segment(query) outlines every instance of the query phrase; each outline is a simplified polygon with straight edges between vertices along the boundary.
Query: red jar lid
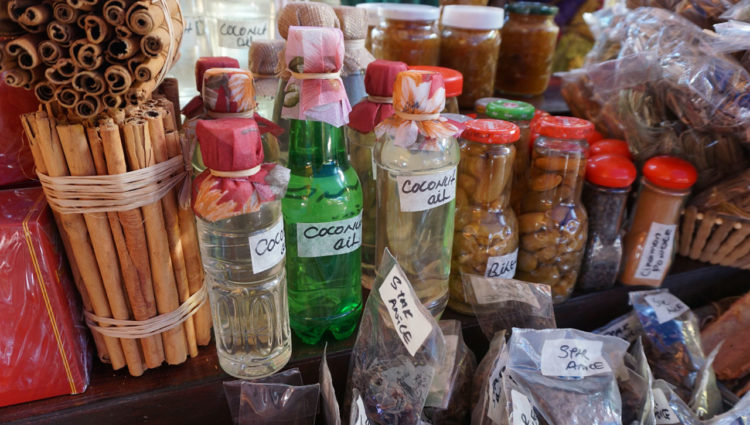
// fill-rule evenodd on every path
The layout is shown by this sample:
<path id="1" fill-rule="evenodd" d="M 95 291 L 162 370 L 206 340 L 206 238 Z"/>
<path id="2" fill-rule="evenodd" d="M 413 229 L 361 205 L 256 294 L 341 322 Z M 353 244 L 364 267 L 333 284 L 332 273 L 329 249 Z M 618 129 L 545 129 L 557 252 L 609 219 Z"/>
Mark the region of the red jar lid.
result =
<path id="1" fill-rule="evenodd" d="M 684 160 L 675 157 L 667 156 L 658 156 L 650 159 L 645 163 L 643 170 L 644 176 L 652 183 L 658 186 L 669 189 L 683 190 L 688 189 L 694 185 L 697 179 L 697 172 L 694 166 L 690 163 Z"/>
<path id="2" fill-rule="evenodd" d="M 420 70 L 437 72 L 442 75 L 444 82 L 446 94 L 446 98 L 456 97 L 462 94 L 463 82 L 463 76 L 461 72 L 448 68 L 436 66 L 426 66 L 419 65 L 415 66 L 409 66 L 409 69 L 416 70 Z"/>
<path id="3" fill-rule="evenodd" d="M 481 119 L 465 122 L 465 129 L 462 134 L 461 138 L 475 142 L 487 144 L 504 144 L 516 142 L 520 137 L 520 130 L 518 126 L 510 122 L 492 119 Z"/>
<path id="4" fill-rule="evenodd" d="M 619 155 L 627 158 L 632 159 L 632 154 L 627 143 L 623 140 L 611 139 L 602 139 L 591 144 L 590 151 L 591 156 L 609 154 Z"/>
<path id="5" fill-rule="evenodd" d="M 599 131 L 595 130 L 594 130 L 591 135 L 588 139 L 589 144 L 594 143 L 596 142 L 604 139 L 604 137 Z"/>
<path id="6" fill-rule="evenodd" d="M 586 179 L 590 182 L 596 185 L 611 188 L 625 188 L 630 186 L 634 181 L 637 175 L 637 171 L 635 166 L 632 161 L 621 155 L 606 154 L 591 157 L 587 160 L 586 169 Z"/>
<path id="7" fill-rule="evenodd" d="M 568 139 L 587 140 L 594 130 L 593 124 L 586 120 L 572 117 L 556 116 L 548 116 L 540 119 L 538 126 L 538 131 L 541 136 L 562 139 Z"/>

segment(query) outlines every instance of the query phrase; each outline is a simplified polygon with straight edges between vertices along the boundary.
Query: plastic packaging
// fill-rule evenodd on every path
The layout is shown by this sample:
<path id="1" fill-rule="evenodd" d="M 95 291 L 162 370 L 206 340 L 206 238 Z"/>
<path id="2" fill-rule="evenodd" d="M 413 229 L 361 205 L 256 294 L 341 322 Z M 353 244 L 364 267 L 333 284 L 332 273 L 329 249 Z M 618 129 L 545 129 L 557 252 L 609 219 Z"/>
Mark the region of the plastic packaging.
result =
<path id="1" fill-rule="evenodd" d="M 670 384 L 666 381 L 659 379 L 655 379 L 653 386 L 653 395 L 654 413 L 657 423 L 674 423 L 684 425 L 703 425 L 700 420 L 680 397 L 675 392 Z"/>
<path id="2" fill-rule="evenodd" d="M 476 100 L 493 95 L 500 44 L 500 29 L 503 23 L 503 8 L 457 5 L 451 5 L 444 8 L 441 22 L 442 26 L 440 50 L 440 65 L 458 71 L 463 75 L 464 83 L 463 93 L 458 97 L 458 106 L 465 109 L 472 108 Z"/>
<path id="3" fill-rule="evenodd" d="M 450 308 L 464 314 L 473 314 L 473 310 L 466 300 L 462 275 L 469 274 L 478 276 L 511 278 L 515 275 L 518 249 L 518 221 L 509 204 L 516 150 L 515 145 L 521 132 L 515 124 L 497 120 L 474 120 L 466 123 L 460 141 L 462 156 L 458 169 L 455 230 L 450 282 Z"/>
<path id="4" fill-rule="evenodd" d="M 24 140 L 21 122 L 19 115 L 35 111 L 39 104 L 33 93 L 25 89 L 9 87 L 3 80 L 0 84 L 0 98 L 4 99 L 0 106 L 0 130 L 3 136 L 3 141 L 0 145 L 0 187 L 35 179 L 34 164 L 31 151 L 28 144 Z"/>
<path id="5" fill-rule="evenodd" d="M 408 279 L 407 275 L 386 248 L 380 262 L 376 282 L 368 298 L 353 351 L 347 400 L 351 402 L 351 410 L 363 409 L 371 424 L 386 425 L 416 425 L 420 423 L 421 413 L 435 375 L 438 371 L 445 355 L 445 341 L 439 326 L 430 313 L 420 302 Z"/>
<path id="6" fill-rule="evenodd" d="M 291 386 L 302 386 L 303 384 L 301 373 L 298 368 L 293 368 L 273 374 L 267 377 L 250 381 L 244 380 L 227 381 L 223 382 L 224 393 L 227 401 L 234 424 L 238 424 L 239 418 L 240 403 L 242 392 L 242 386 L 251 383 L 268 383 L 283 384 Z"/>
<path id="7" fill-rule="evenodd" d="M 618 374 L 618 385 L 622 400 L 622 425 L 656 425 L 657 423 L 654 417 L 652 384 L 653 379 L 640 337 L 632 344 L 628 353 L 624 357 L 624 370 Z"/>
<path id="8" fill-rule="evenodd" d="M 322 405 L 324 418 L 327 425 L 341 425 L 341 417 L 338 403 L 333 385 L 331 373 L 327 361 L 327 345 L 325 346 L 320 365 L 319 376 L 319 382 L 321 390 Z"/>
<path id="9" fill-rule="evenodd" d="M 621 400 L 615 375 L 623 366 L 623 359 L 628 343 L 618 338 L 596 335 L 572 329 L 542 330 L 514 329 L 508 344 L 509 356 L 506 372 L 506 378 L 512 379 L 529 399 L 531 405 L 536 407 L 547 422 L 552 424 L 587 425 L 609 425 L 621 423 Z"/>
<path id="10" fill-rule="evenodd" d="M 478 365 L 472 388 L 472 404 L 471 425 L 490 425 L 495 424 L 502 425 L 507 424 L 507 414 L 504 401 L 500 399 L 503 393 L 502 388 L 503 376 L 507 362 L 506 332 L 502 331 L 492 337 L 488 351 Z"/>
<path id="11" fill-rule="evenodd" d="M 593 331 L 593 333 L 598 334 L 618 337 L 632 344 L 643 334 L 643 330 L 635 310 L 628 313 L 613 320 L 600 328 Z"/>
<path id="12" fill-rule="evenodd" d="M 240 402 L 239 425 L 314 425 L 319 402 L 320 385 L 293 386 L 281 384 L 265 383 L 245 383 L 242 387 L 242 394 Z"/>
<path id="13" fill-rule="evenodd" d="M 440 50 L 440 37 L 437 26 L 440 13 L 439 9 L 431 6 L 410 4 L 402 4 L 385 7 L 380 9 L 380 23 L 372 30 L 372 53 L 378 59 L 382 59 L 405 62 L 409 65 L 423 65 L 438 66 Z"/>
<path id="14" fill-rule="evenodd" d="M 611 155 L 601 155 L 590 158 L 587 162 L 586 180 L 583 191 L 582 197 L 589 219 L 589 234 L 582 262 L 578 286 L 582 291 L 595 291 L 613 287 L 619 271 L 623 253 L 622 239 L 623 231 L 622 227 L 631 186 L 636 177 L 637 171 L 632 162 L 623 156 Z"/>

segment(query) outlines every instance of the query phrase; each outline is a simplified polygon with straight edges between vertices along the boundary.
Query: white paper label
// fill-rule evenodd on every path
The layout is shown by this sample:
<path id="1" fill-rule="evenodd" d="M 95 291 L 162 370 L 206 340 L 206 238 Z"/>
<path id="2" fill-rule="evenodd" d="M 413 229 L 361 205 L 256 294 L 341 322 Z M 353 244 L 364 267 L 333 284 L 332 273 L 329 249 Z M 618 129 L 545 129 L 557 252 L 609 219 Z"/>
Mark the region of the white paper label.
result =
<path id="1" fill-rule="evenodd" d="M 641 326 L 638 318 L 635 313 L 629 313 L 608 326 L 596 332 L 598 334 L 618 337 L 631 343 L 636 340 Z"/>
<path id="2" fill-rule="evenodd" d="M 503 278 L 510 279 L 515 276 L 517 262 L 518 248 L 514 252 L 505 255 L 488 258 L 487 265 L 485 273 L 485 277 L 492 278 Z"/>
<path id="3" fill-rule="evenodd" d="M 540 305 L 533 291 L 531 284 L 510 279 L 498 278 L 488 278 L 477 275 L 469 275 L 470 282 L 478 304 L 491 304 L 506 301 L 516 301 L 528 304 L 536 308 L 540 308 Z"/>
<path id="4" fill-rule="evenodd" d="M 659 281 L 663 280 L 666 273 L 670 266 L 672 256 L 676 230 L 676 225 L 668 225 L 657 223 L 652 223 L 650 227 L 636 271 L 636 278 L 642 279 Z"/>
<path id="5" fill-rule="evenodd" d="M 456 358 L 456 354 L 458 343 L 458 335 L 444 335 L 445 345 L 445 355 L 441 366 L 436 372 L 433 378 L 432 384 L 425 405 L 430 407 L 445 408 L 442 404 L 444 396 L 447 392 Z"/>
<path id="6" fill-rule="evenodd" d="M 563 339 L 546 340 L 543 345 L 541 357 L 541 373 L 546 376 L 583 378 L 588 376 L 611 372 L 611 368 L 602 355 L 603 342 L 599 341 L 579 339 Z"/>
<path id="7" fill-rule="evenodd" d="M 259 38 L 268 38 L 268 29 L 269 19 L 256 19 L 254 20 L 244 20 L 240 21 L 228 20 L 217 20 L 218 42 L 219 46 L 227 48 L 244 49 L 248 49 L 253 40 Z"/>
<path id="8" fill-rule="evenodd" d="M 297 223 L 297 242 L 298 256 L 304 258 L 346 254 L 354 251 L 361 246 L 362 238 L 362 212 L 355 217 L 338 221 L 323 223 Z"/>
<path id="9" fill-rule="evenodd" d="M 531 405 L 530 400 L 523 394 L 515 390 L 511 390 L 512 414 L 512 425 L 538 425 L 539 421 L 534 410 Z"/>
<path id="10" fill-rule="evenodd" d="M 409 281 L 406 277 L 395 264 L 386 277 L 379 290 L 380 296 L 387 308 L 396 332 L 404 345 L 412 356 L 418 351 L 432 330 L 431 323 L 418 308 L 419 300 L 415 299 Z"/>
<path id="11" fill-rule="evenodd" d="M 679 424 L 680 422 L 671 407 L 663 391 L 658 388 L 653 388 L 654 410 L 654 414 L 657 425 L 666 425 Z"/>
<path id="12" fill-rule="evenodd" d="M 506 362 L 503 358 L 505 352 L 501 352 L 496 360 L 488 380 L 487 394 L 486 395 L 488 402 L 487 417 L 495 423 L 499 423 L 504 412 L 502 404 L 503 381 L 502 370 L 506 363 Z"/>
<path id="13" fill-rule="evenodd" d="M 278 220 L 275 225 L 263 232 L 249 238 L 249 242 L 251 250 L 251 260 L 254 273 L 259 273 L 269 269 L 276 265 L 283 260 L 286 252 L 285 245 L 285 238 L 283 220 Z"/>
<path id="14" fill-rule="evenodd" d="M 372 170 L 373 180 L 377 180 L 377 164 L 375 158 L 374 146 L 370 148 L 371 160 L 371 164 Z"/>
<path id="15" fill-rule="evenodd" d="M 648 305 L 653 308 L 659 323 L 660 324 L 670 321 L 687 311 L 689 311 L 689 307 L 676 297 L 670 293 L 666 292 L 645 296 L 644 299 Z"/>
<path id="16" fill-rule="evenodd" d="M 204 18 L 200 17 L 190 17 L 184 16 L 184 26 L 182 43 L 186 46 L 193 47 L 198 43 L 198 38 L 206 36 L 206 27 Z"/>
<path id="17" fill-rule="evenodd" d="M 355 418 L 354 425 L 370 425 L 371 423 L 368 418 L 366 414 L 365 407 L 361 396 L 358 395 L 356 400 L 357 414 Z"/>
<path id="18" fill-rule="evenodd" d="M 449 203 L 455 198 L 456 190 L 456 166 L 445 171 L 427 175 L 415 175 L 397 176 L 398 191 L 401 211 L 406 212 L 415 212 L 428 210 Z"/>

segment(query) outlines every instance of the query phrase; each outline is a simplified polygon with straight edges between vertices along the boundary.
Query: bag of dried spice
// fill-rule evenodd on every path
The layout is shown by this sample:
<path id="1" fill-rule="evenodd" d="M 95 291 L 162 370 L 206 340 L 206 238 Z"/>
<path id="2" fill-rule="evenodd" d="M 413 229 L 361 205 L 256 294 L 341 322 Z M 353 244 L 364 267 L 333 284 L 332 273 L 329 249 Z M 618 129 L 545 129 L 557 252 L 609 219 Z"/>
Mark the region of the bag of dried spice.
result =
<path id="1" fill-rule="evenodd" d="M 621 338 L 633 344 L 643 332 L 640 322 L 637 315 L 634 311 L 632 311 L 615 319 L 600 328 L 593 331 L 593 333 L 603 335 L 613 336 Z"/>
<path id="2" fill-rule="evenodd" d="M 642 342 L 639 337 L 631 346 L 629 352 L 624 355 L 624 370 L 618 374 L 618 384 L 622 401 L 622 425 L 656 425 L 653 409 L 653 397 L 652 390 L 653 378 L 643 348 Z"/>
<path id="3" fill-rule="evenodd" d="M 267 383 L 282 384 L 294 386 L 303 386 L 302 376 L 298 368 L 293 368 L 280 372 L 276 373 L 267 377 L 250 381 L 244 380 L 238 380 L 228 381 L 223 383 L 224 392 L 230 411 L 234 425 L 239 423 L 239 415 L 242 386 L 252 383 Z"/>
<path id="4" fill-rule="evenodd" d="M 366 303 L 352 355 L 349 394 L 346 399 L 357 411 L 364 412 L 372 425 L 415 425 L 420 423 L 420 417 L 434 377 L 441 365 L 445 352 L 445 342 L 439 326 L 426 308 L 422 306 L 405 273 L 386 247 L 377 275 L 375 283 Z"/>
<path id="5" fill-rule="evenodd" d="M 320 385 L 294 386 L 282 384 L 266 383 L 243 383 L 240 404 L 239 425 L 314 425 L 319 402 Z"/>
<path id="6" fill-rule="evenodd" d="M 471 425 L 491 425 L 498 422 L 499 418 L 505 417 L 507 419 L 504 402 L 502 402 L 502 381 L 507 361 L 506 331 L 500 331 L 492 338 L 488 351 L 478 366 L 472 387 L 472 404 Z"/>
<path id="7" fill-rule="evenodd" d="M 629 344 L 620 338 L 597 335 L 573 329 L 551 329 L 543 330 L 513 329 L 508 345 L 508 361 L 506 369 L 507 378 L 516 383 L 547 423 L 573 425 L 620 425 L 622 413 L 621 397 L 617 385 L 616 373 L 624 367 L 623 358 Z"/>

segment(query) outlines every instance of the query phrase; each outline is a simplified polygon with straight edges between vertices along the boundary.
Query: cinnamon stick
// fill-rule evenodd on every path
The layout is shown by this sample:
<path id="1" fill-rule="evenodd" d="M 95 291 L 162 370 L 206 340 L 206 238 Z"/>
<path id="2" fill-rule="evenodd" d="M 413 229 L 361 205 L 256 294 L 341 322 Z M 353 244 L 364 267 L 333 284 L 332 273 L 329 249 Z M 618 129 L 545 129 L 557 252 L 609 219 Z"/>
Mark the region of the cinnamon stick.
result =
<path id="1" fill-rule="evenodd" d="M 67 58 L 63 58 L 58 60 L 56 64 L 51 68 L 46 69 L 44 74 L 47 79 L 54 84 L 61 85 L 68 84 L 80 69 L 75 65 L 73 61 Z"/>
<path id="2" fill-rule="evenodd" d="M 147 100 L 153 91 L 156 85 L 155 81 L 151 80 L 146 82 L 139 82 L 129 89 L 126 95 L 126 100 L 129 104 L 133 105 L 137 105 L 142 103 Z"/>
<path id="3" fill-rule="evenodd" d="M 72 83 L 73 87 L 80 92 L 95 96 L 105 93 L 106 85 L 104 78 L 99 73 L 91 71 L 82 71 L 75 76 Z"/>
<path id="4" fill-rule="evenodd" d="M 6 45 L 6 51 L 10 56 L 18 58 L 19 67 L 29 70 L 34 68 L 41 64 L 41 60 L 37 51 L 37 47 L 42 40 L 37 34 L 28 34 L 8 42 Z"/>
<path id="5" fill-rule="evenodd" d="M 110 93 L 105 93 L 102 97 L 102 101 L 105 106 L 110 109 L 116 109 L 121 108 L 125 104 L 124 100 L 121 96 Z"/>
<path id="6" fill-rule="evenodd" d="M 107 47 L 108 56 L 115 61 L 123 61 L 135 55 L 139 49 L 139 44 L 136 38 L 131 36 L 126 38 L 117 38 L 112 40 Z"/>
<path id="7" fill-rule="evenodd" d="M 91 11 L 95 7 L 99 0 L 67 0 L 67 3 L 74 8 L 83 11 Z"/>
<path id="8" fill-rule="evenodd" d="M 54 66 L 57 60 L 61 58 L 63 54 L 63 50 L 61 46 L 57 43 L 50 40 L 45 40 L 39 44 L 38 50 L 41 59 L 44 64 L 51 67 Z"/>
<path id="9" fill-rule="evenodd" d="M 100 68 L 103 62 L 103 52 L 101 47 L 99 44 L 89 43 L 84 43 L 76 53 L 76 62 L 84 69 L 93 71 Z"/>
<path id="10" fill-rule="evenodd" d="M 54 21 L 47 26 L 47 34 L 49 39 L 57 43 L 62 46 L 69 46 L 77 35 L 77 28 L 72 24 L 67 24 Z"/>
<path id="11" fill-rule="evenodd" d="M 59 214 L 60 221 L 69 239 L 73 255 L 72 261 L 75 261 L 85 287 L 91 301 L 92 311 L 100 317 L 112 317 L 109 305 L 92 247 L 89 239 L 86 225 L 83 218 L 80 214 Z M 49 175 L 55 177 L 69 175 L 67 166 L 57 134 L 45 112 L 40 111 L 34 114 L 26 114 L 22 117 L 28 137 L 35 139 Z M 103 336 L 113 369 L 117 370 L 125 366 L 125 359 L 120 341 L 115 338 Z"/>
<path id="12" fill-rule="evenodd" d="M 115 26 L 123 25 L 125 22 L 125 11 L 127 7 L 127 3 L 123 0 L 107 0 L 103 6 L 103 14 L 104 18 L 110 25 Z"/>
<path id="13" fill-rule="evenodd" d="M 122 288 L 122 277 L 111 231 L 105 213 L 84 213 L 83 217 L 93 244 L 93 248 L 104 287 L 113 317 L 119 320 L 126 320 L 130 319 L 127 303 Z M 58 125 L 57 130 L 71 176 L 89 176 L 96 175 L 96 171 L 90 151 L 85 132 L 82 125 Z M 121 342 L 130 374 L 134 376 L 141 376 L 144 371 L 140 348 L 137 340 L 122 338 Z"/>
<path id="14" fill-rule="evenodd" d="M 168 29 L 163 26 L 144 36 L 141 40 L 141 50 L 147 55 L 151 57 L 166 56 L 171 40 Z"/>
<path id="15" fill-rule="evenodd" d="M 143 35 L 150 33 L 161 25 L 165 18 L 163 10 L 159 5 L 148 0 L 139 0 L 133 3 L 127 11 L 126 18 L 126 23 L 129 29 L 136 34 Z"/>
<path id="16" fill-rule="evenodd" d="M 69 87 L 59 87 L 55 89 L 54 96 L 55 100 L 62 106 L 66 108 L 71 108 L 79 102 L 80 97 L 77 91 Z"/>
<path id="17" fill-rule="evenodd" d="M 52 101 L 55 97 L 55 88 L 50 82 L 43 81 L 36 84 L 34 88 L 34 93 L 38 100 L 42 103 L 47 103 Z"/>
<path id="18" fill-rule="evenodd" d="M 71 6 L 64 2 L 59 2 L 54 4 L 53 11 L 53 15 L 55 19 L 61 23 L 66 24 L 75 24 L 78 16 L 78 11 Z"/>
<path id="19" fill-rule="evenodd" d="M 75 104 L 73 108 L 78 117 L 83 118 L 91 118 L 95 117 L 99 115 L 103 109 L 103 105 L 99 96 L 94 95 L 86 94 Z"/>
<path id="20" fill-rule="evenodd" d="M 9 70 L 5 74 L 5 83 L 12 87 L 24 87 L 31 84 L 34 79 L 34 75 L 31 71 L 23 69 L 18 68 Z"/>
<path id="21" fill-rule="evenodd" d="M 106 69 L 104 75 L 109 88 L 109 92 L 116 95 L 125 94 L 130 88 L 132 84 L 132 76 L 124 66 L 118 65 L 112 65 Z"/>
<path id="22" fill-rule="evenodd" d="M 170 254 L 168 240 L 160 201 L 141 207 L 144 218 L 148 249 L 158 312 L 162 314 L 173 311 L 178 308 L 180 304 Z M 140 119 L 126 120 L 123 131 L 128 160 L 131 169 L 135 170 L 145 168 L 154 164 L 154 159 L 148 127 L 145 121 Z M 176 326 L 162 333 L 167 364 L 179 364 L 185 361 L 187 357 L 187 348 L 184 326 Z"/>
<path id="23" fill-rule="evenodd" d="M 52 16 L 52 12 L 50 8 L 47 4 L 41 3 L 26 8 L 18 18 L 17 22 L 23 26 L 36 27 L 46 25 L 50 20 Z"/>
<path id="24" fill-rule="evenodd" d="M 160 57 L 150 58 L 136 67 L 135 69 L 134 76 L 137 81 L 146 82 L 150 80 L 154 79 L 158 76 L 165 64 L 165 58 L 162 56 L 158 56 Z"/>
<path id="25" fill-rule="evenodd" d="M 103 43 L 109 36 L 109 27 L 103 18 L 95 15 L 88 15 L 84 20 L 84 28 L 88 41 L 95 44 Z"/>

